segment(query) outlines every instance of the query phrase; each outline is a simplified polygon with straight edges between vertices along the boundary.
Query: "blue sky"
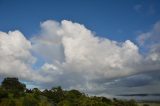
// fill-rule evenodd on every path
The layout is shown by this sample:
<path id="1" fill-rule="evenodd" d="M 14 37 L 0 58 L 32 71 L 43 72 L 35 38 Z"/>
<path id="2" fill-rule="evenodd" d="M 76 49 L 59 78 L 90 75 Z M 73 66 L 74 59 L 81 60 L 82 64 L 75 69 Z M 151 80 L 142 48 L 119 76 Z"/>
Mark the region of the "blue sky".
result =
<path id="1" fill-rule="evenodd" d="M 65 89 L 77 89 L 83 92 L 93 95 L 101 95 L 111 97 L 116 95 L 120 95 L 120 93 L 126 94 L 149 93 L 160 93 L 160 21 L 160 0 L 77 0 L 4 0 L 0 0 L 0 79 L 7 77 L 17 77 L 22 81 L 26 83 L 29 88 L 38 87 L 41 89 L 49 88 L 60 85 Z"/>
<path id="2" fill-rule="evenodd" d="M 39 23 L 49 19 L 53 19 L 59 21 L 64 19 L 69 20 L 83 24 L 88 28 L 95 32 L 100 36 L 107 37 L 114 40 L 123 41 L 127 39 L 130 39 L 134 41 L 137 34 L 139 32 L 148 30 L 154 23 L 160 19 L 160 9 L 159 4 L 160 4 L 159 0 L 126 0 L 122 1 L 118 0 L 104 0 L 100 1 L 96 0 L 69 0 L 64 1 L 60 0 L 11 0 L 13 1 L 7 0 L 0 0 L 0 11 L 1 15 L 0 20 L 0 30 L 6 31 L 18 29 L 22 31 L 28 39 L 29 37 L 39 31 Z M 137 10 L 136 8 L 137 5 Z"/>

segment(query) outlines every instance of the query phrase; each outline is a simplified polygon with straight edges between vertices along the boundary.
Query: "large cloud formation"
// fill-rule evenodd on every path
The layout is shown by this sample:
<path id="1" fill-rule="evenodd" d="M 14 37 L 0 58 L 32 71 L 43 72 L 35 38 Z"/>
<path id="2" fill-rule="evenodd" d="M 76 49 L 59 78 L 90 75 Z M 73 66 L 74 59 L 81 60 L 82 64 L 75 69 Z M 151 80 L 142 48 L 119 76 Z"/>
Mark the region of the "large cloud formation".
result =
<path id="1" fill-rule="evenodd" d="M 18 31 L 11 31 L 7 33 L 3 32 L 0 32 L 0 73 L 1 77 L 16 77 L 20 78 L 24 80 L 33 81 L 40 81 L 44 82 L 43 78 L 40 74 L 36 72 L 32 69 L 32 65 L 35 63 L 36 59 L 31 53 L 30 50 L 32 47 L 31 42 L 27 40 L 21 32 L 17 30 Z"/>
<path id="2" fill-rule="evenodd" d="M 41 30 L 39 35 L 34 36 L 31 40 L 27 40 L 19 31 L 10 32 L 7 34 L 3 32 L 0 33 L 0 51 L 2 51 L 0 54 L 0 65 L 0 71 L 1 75 L 17 76 L 23 79 L 29 79 L 30 76 L 34 82 L 43 88 L 47 88 L 53 86 L 60 85 L 67 89 L 71 89 L 74 88 L 90 93 L 102 94 L 107 91 L 107 87 L 113 86 L 116 81 L 123 81 L 126 85 L 132 78 L 135 83 L 134 78 L 129 76 L 136 76 L 137 74 L 148 73 L 154 71 L 159 72 L 160 66 L 160 62 L 158 58 L 153 59 L 153 53 L 158 53 L 153 49 L 145 56 L 139 53 L 139 47 L 129 40 L 122 42 L 113 41 L 106 38 L 102 38 L 97 36 L 88 29 L 83 25 L 69 21 L 65 20 L 61 21 L 60 23 L 52 20 L 49 20 L 41 23 Z M 39 66 L 35 69 L 32 67 L 37 65 L 38 61 L 43 61 L 43 64 Z M 140 79 L 142 83 L 146 84 L 144 80 Z M 133 86 L 139 85 L 134 83 Z M 131 84 L 126 87 L 132 86 Z M 143 79 L 148 78 L 147 76 Z"/>
<path id="3" fill-rule="evenodd" d="M 0 70 L 1 70 L 0 72 L 2 76 L 5 75 L 3 76 L 14 75 L 12 76 L 18 75 L 16 76 L 25 78 L 31 74 L 29 71 L 32 70 L 29 67 L 30 64 L 34 63 L 35 59 L 31 54 L 29 51 L 29 50 L 31 47 L 31 43 L 28 41 L 26 39 L 22 34 L 21 32 L 17 31 L 11 32 L 11 30 L 8 34 L 3 32 L 0 32 Z"/>

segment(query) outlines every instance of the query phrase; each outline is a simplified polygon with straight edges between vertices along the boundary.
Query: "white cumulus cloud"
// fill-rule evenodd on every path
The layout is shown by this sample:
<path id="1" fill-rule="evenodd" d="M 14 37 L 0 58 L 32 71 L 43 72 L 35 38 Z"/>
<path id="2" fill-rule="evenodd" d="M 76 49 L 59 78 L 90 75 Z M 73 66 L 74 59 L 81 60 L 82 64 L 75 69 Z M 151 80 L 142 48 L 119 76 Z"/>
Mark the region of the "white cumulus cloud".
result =
<path id="1" fill-rule="evenodd" d="M 0 32 L 0 75 L 3 77 L 16 77 L 20 78 L 24 80 L 32 81 L 34 80 L 43 81 L 43 80 L 42 76 L 37 73 L 33 71 L 31 66 L 35 63 L 36 59 L 37 58 L 33 57 L 30 51 L 30 50 L 32 47 L 31 42 L 27 40 L 21 32 L 17 30 L 18 31 L 9 31 L 8 33 L 2 32 Z"/>
<path id="2" fill-rule="evenodd" d="M 96 83 L 97 80 L 107 80 L 119 78 L 128 76 L 144 72 L 153 70 L 159 68 L 158 63 L 155 65 L 151 62 L 148 56 L 145 57 L 139 53 L 139 47 L 129 40 L 127 40 L 124 42 L 118 42 L 110 40 L 106 38 L 101 38 L 97 36 L 88 29 L 83 25 L 78 23 L 74 23 L 70 21 L 64 20 L 59 23 L 53 20 L 49 20 L 40 24 L 42 29 L 41 34 L 37 37 L 32 38 L 33 46 L 33 51 L 38 55 L 42 56 L 47 63 L 44 64 L 40 70 L 41 72 L 49 77 L 53 78 L 53 85 L 61 84 L 67 88 L 73 88 L 77 87 L 79 89 L 90 89 L 90 88 L 94 89 L 97 84 Z M 143 66 L 147 64 L 147 68 Z"/>

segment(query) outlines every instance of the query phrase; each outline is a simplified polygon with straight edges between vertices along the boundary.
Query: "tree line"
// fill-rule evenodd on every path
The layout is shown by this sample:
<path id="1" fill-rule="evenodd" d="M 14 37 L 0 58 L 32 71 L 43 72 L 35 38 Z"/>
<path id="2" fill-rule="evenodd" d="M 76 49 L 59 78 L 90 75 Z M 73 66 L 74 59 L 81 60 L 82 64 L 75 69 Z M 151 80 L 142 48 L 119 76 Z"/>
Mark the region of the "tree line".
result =
<path id="1" fill-rule="evenodd" d="M 27 89 L 25 84 L 21 83 L 18 79 L 19 78 L 4 78 L 4 79 L 1 84 L 0 89 L 0 106 L 138 106 L 138 104 L 133 100 L 120 100 L 115 98 L 111 99 L 104 97 L 90 96 L 86 95 L 86 94 L 74 89 L 72 90 L 63 90 L 60 86 L 51 88 L 52 89 L 46 89 L 42 91 L 41 92 L 38 88 L 28 89 Z"/>

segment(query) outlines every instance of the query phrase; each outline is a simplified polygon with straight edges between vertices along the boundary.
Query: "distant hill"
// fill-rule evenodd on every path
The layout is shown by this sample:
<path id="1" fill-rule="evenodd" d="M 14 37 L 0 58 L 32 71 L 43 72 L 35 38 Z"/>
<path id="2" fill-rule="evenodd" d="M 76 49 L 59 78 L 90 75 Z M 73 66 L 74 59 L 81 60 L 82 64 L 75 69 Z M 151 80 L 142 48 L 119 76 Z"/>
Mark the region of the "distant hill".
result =
<path id="1" fill-rule="evenodd" d="M 160 96 L 160 94 L 149 94 L 145 93 L 147 94 L 143 93 L 145 94 L 121 94 L 116 96 Z"/>

